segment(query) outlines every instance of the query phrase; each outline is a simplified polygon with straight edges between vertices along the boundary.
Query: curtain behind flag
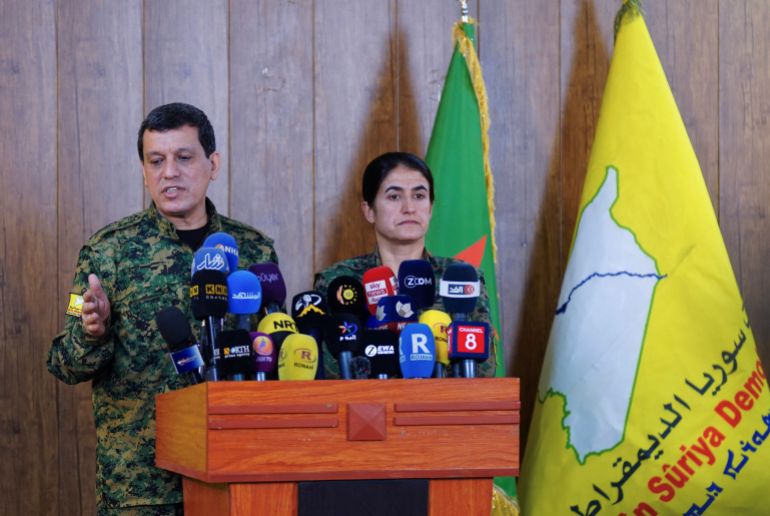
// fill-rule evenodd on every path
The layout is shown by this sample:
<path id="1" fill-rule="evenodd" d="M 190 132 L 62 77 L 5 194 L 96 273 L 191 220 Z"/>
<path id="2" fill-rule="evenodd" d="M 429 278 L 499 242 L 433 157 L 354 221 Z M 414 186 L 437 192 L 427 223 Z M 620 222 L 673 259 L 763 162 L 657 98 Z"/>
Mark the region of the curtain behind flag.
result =
<path id="1" fill-rule="evenodd" d="M 544 362 L 520 482 L 523 515 L 591 514 L 759 514 L 768 511 L 770 446 L 770 399 L 753 336 L 702 174 L 637 2 L 626 2 L 619 15 L 620 22 L 582 196 L 579 215 Z"/>
<path id="2" fill-rule="evenodd" d="M 454 50 L 447 73 L 425 160 L 434 175 L 435 202 L 429 230 L 426 236 L 426 246 L 433 254 L 458 258 L 482 269 L 489 298 L 490 318 L 495 331 L 496 376 L 505 376 L 505 369 L 500 334 L 500 326 L 495 268 L 496 261 L 494 235 L 494 196 L 492 176 L 488 155 L 488 112 L 486 91 L 478 58 L 474 47 L 475 31 L 472 23 L 457 22 L 453 31 Z M 513 497 L 516 491 L 514 479 L 497 479 L 497 483 Z"/>

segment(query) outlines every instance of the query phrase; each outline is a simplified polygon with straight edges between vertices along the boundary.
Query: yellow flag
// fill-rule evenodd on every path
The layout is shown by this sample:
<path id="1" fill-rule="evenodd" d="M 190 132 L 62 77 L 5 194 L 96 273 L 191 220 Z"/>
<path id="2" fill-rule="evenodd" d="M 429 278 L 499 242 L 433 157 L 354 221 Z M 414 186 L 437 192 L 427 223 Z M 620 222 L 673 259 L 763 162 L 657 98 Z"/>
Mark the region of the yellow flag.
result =
<path id="1" fill-rule="evenodd" d="M 523 515 L 765 514 L 770 506 L 770 395 L 748 320 L 700 168 L 642 16 L 632 8 L 621 20 L 582 196 L 578 220 L 541 375 L 520 482 Z"/>

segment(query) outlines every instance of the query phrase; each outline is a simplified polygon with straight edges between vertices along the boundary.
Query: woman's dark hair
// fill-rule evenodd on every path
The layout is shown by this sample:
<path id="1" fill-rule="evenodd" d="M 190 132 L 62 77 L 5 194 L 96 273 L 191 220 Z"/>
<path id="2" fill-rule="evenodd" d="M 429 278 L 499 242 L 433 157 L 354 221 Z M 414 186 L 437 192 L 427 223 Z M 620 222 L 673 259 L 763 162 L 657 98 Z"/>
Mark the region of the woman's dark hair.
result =
<path id="1" fill-rule="evenodd" d="M 137 145 L 140 160 L 144 160 L 143 149 L 143 135 L 145 131 L 155 131 L 164 132 L 186 126 L 192 126 L 198 130 L 198 138 L 207 158 L 216 150 L 214 131 L 209 120 L 203 111 L 196 107 L 185 103 L 169 103 L 155 108 L 149 113 L 140 126 Z"/>
<path id="2" fill-rule="evenodd" d="M 429 187 L 429 198 L 431 203 L 434 201 L 433 178 L 431 171 L 425 162 L 420 158 L 410 153 L 402 152 L 388 152 L 377 157 L 368 164 L 364 171 L 362 182 L 362 196 L 364 201 L 371 206 L 373 206 L 374 200 L 381 184 L 392 170 L 400 165 L 411 170 L 421 173 L 428 183 Z"/>

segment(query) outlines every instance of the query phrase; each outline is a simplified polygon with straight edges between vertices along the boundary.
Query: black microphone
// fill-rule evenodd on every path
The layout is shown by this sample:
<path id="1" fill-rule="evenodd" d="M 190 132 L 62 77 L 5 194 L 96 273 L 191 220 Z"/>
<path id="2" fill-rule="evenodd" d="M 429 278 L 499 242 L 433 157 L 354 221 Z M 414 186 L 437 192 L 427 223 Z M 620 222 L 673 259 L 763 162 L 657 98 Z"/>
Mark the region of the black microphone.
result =
<path id="1" fill-rule="evenodd" d="M 228 308 L 228 295 L 227 278 L 223 273 L 213 270 L 199 270 L 192 276 L 190 290 L 191 307 L 194 317 L 202 322 L 203 334 L 205 341 L 203 349 L 207 365 L 205 379 L 215 381 L 219 380 L 219 373 L 217 369 L 219 358 L 217 344 L 217 335 L 222 326 L 222 320 Z"/>
<path id="2" fill-rule="evenodd" d="M 350 314 L 355 316 L 361 321 L 365 321 L 370 314 L 367 305 L 365 292 L 362 283 L 352 276 L 343 275 L 337 277 L 330 281 L 327 291 L 327 301 L 330 313 L 335 314 Z"/>
<path id="3" fill-rule="evenodd" d="M 218 334 L 216 346 L 219 351 L 221 376 L 234 381 L 244 381 L 252 372 L 253 367 L 252 346 L 252 339 L 248 330 L 241 329 L 223 331 Z"/>
<path id="4" fill-rule="evenodd" d="M 196 384 L 203 382 L 202 376 L 199 370 L 204 364 L 200 349 L 193 336 L 190 325 L 182 311 L 176 307 L 170 306 L 159 311 L 155 318 L 158 328 L 170 351 L 169 355 L 177 373 L 186 377 L 191 383 Z"/>
<path id="5" fill-rule="evenodd" d="M 398 290 L 399 294 L 408 295 L 412 298 L 416 310 L 422 310 L 433 306 L 435 299 L 436 283 L 433 269 L 429 261 L 420 259 L 415 260 L 404 260 L 399 267 L 398 274 Z"/>
<path id="6" fill-rule="evenodd" d="M 327 346 L 330 352 L 339 363 L 340 375 L 341 379 L 351 379 L 351 361 L 354 354 L 357 354 L 359 347 L 359 335 L 361 330 L 359 320 L 355 315 L 350 314 L 340 313 L 340 314 L 331 314 L 326 326 L 326 340 Z"/>
<path id="7" fill-rule="evenodd" d="M 490 325 L 484 322 L 456 321 L 450 324 L 448 328 L 448 358 L 456 363 L 460 363 L 462 367 L 462 376 L 468 378 L 476 377 L 476 364 L 483 362 L 489 358 L 490 350 Z M 455 371 L 455 376 L 459 376 Z"/>
<path id="8" fill-rule="evenodd" d="M 328 307 L 322 295 L 316 291 L 306 291 L 298 294 L 293 297 L 291 306 L 292 316 L 300 333 L 311 336 L 316 340 L 319 349 L 318 356 L 318 366 L 316 374 L 316 379 L 322 379 L 325 377 L 323 361 L 322 343 L 324 335 L 324 327 L 327 317 Z"/>
<path id="9" fill-rule="evenodd" d="M 399 337 L 397 333 L 393 331 L 385 329 L 386 330 L 365 330 L 362 335 L 362 344 L 363 354 L 369 359 L 371 367 L 371 378 L 385 379 L 397 376 L 400 370 L 398 349 Z"/>
<path id="10" fill-rule="evenodd" d="M 476 306 L 477 300 L 480 294 L 480 283 L 477 271 L 474 267 L 466 263 L 454 263 L 447 267 L 440 281 L 440 293 L 444 307 L 454 321 L 466 321 Z"/>

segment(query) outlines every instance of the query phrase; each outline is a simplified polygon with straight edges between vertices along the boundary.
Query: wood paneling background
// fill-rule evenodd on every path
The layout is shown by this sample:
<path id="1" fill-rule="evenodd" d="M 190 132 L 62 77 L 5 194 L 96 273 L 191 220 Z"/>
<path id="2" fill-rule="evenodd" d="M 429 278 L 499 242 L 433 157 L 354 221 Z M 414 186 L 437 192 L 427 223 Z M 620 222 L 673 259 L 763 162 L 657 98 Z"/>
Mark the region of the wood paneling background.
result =
<path id="1" fill-rule="evenodd" d="M 136 131 L 146 111 L 163 102 L 186 101 L 202 107 L 212 119 L 225 170 L 209 192 L 220 210 L 258 227 L 275 238 L 290 295 L 310 287 L 314 270 L 372 247 L 372 234 L 359 215 L 358 183 L 362 167 L 379 152 L 396 149 L 425 153 L 450 53 L 451 26 L 460 13 L 453 0 L 213 0 L 130 0 L 105 2 L 94 0 L 0 0 L 0 331 L 0 514 L 94 514 L 94 437 L 89 385 L 65 386 L 47 373 L 44 362 L 51 338 L 60 328 L 78 247 L 96 229 L 147 204 L 135 147 Z M 470 6 L 479 23 L 479 50 L 492 109 L 491 156 L 496 185 L 501 305 L 507 371 L 522 378 L 525 432 L 571 237 L 612 49 L 612 24 L 619 0 L 479 0 Z M 764 362 L 770 360 L 770 313 L 762 297 L 770 287 L 770 238 L 768 166 L 770 159 L 770 30 L 770 4 L 762 0 L 646 0 L 646 20 L 703 170 Z"/>

